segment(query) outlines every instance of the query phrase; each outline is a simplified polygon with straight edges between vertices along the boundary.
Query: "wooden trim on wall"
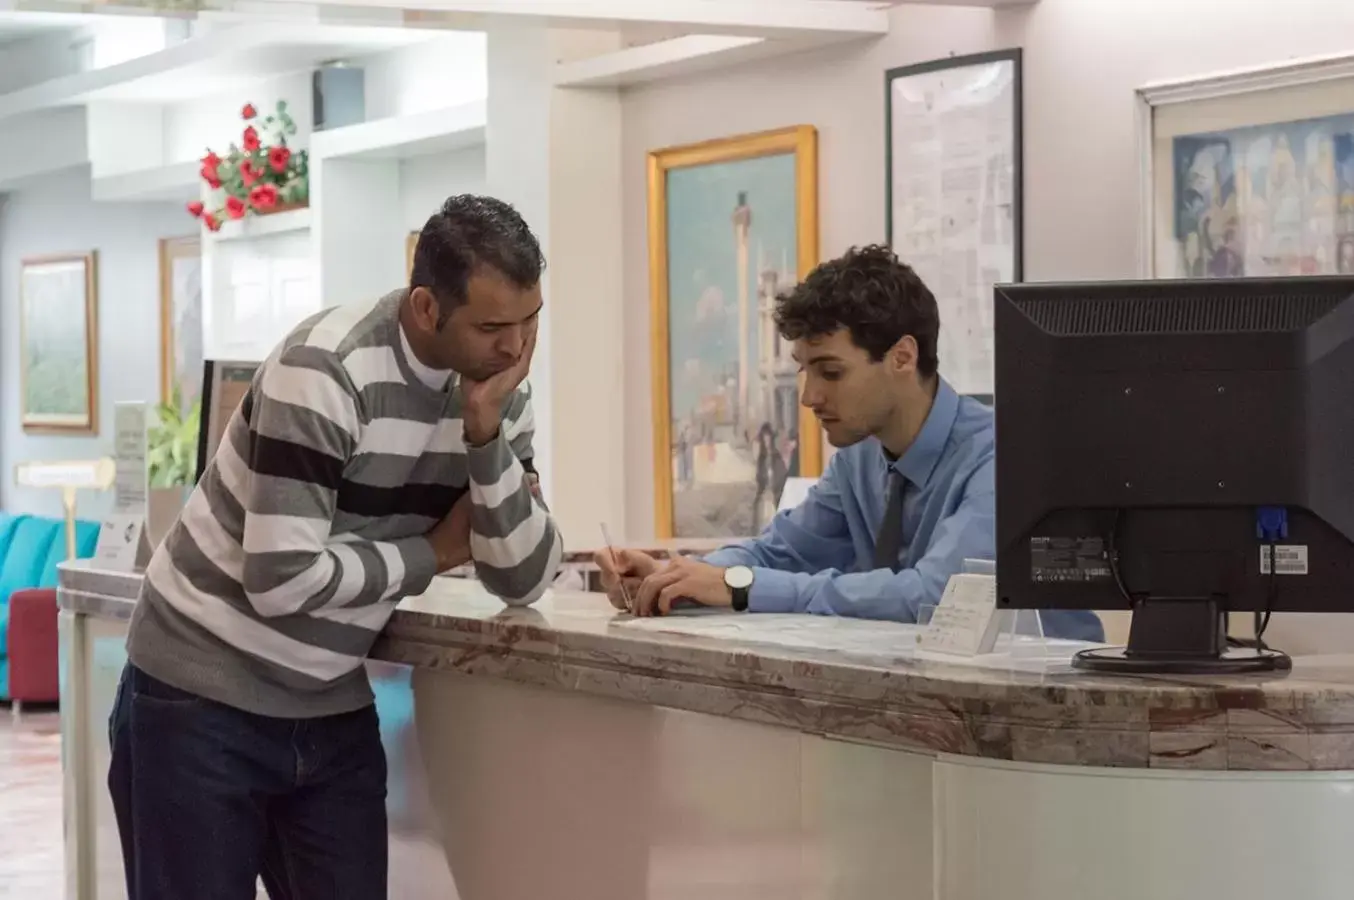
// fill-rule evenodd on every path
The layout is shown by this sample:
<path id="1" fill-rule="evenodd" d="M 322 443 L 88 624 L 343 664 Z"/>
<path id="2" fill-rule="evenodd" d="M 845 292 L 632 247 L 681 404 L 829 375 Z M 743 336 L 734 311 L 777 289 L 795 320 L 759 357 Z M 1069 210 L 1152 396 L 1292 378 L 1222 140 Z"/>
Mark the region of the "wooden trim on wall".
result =
<path id="1" fill-rule="evenodd" d="M 172 401 L 175 360 L 175 341 L 173 307 L 173 264 L 175 259 L 201 257 L 201 241 L 198 235 L 161 238 L 158 244 L 159 276 L 159 326 L 160 394 L 161 402 L 167 404 Z"/>

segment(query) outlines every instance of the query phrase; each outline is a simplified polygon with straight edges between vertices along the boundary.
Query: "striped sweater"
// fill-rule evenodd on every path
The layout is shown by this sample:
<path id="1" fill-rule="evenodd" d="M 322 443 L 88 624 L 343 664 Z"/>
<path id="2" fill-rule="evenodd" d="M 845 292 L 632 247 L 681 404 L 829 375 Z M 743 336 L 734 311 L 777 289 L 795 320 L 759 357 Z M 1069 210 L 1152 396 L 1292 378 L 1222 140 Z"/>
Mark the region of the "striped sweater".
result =
<path id="1" fill-rule="evenodd" d="M 257 714 L 292 719 L 358 710 L 373 700 L 362 662 L 399 599 L 425 591 L 435 573 L 434 552 L 424 536 L 467 491 L 472 503 L 470 548 L 477 574 L 485 588 L 513 606 L 531 603 L 543 593 L 558 569 L 563 547 L 552 517 L 537 495 L 532 459 L 533 415 L 526 385 L 507 402 L 498 438 L 483 447 L 466 447 L 460 415 L 461 396 L 454 383 L 440 391 L 420 380 L 403 346 L 398 314 L 402 291 L 369 305 L 326 309 L 299 325 L 260 367 L 203 477 L 148 566 L 128 639 L 129 659 L 148 674 L 180 689 Z"/>

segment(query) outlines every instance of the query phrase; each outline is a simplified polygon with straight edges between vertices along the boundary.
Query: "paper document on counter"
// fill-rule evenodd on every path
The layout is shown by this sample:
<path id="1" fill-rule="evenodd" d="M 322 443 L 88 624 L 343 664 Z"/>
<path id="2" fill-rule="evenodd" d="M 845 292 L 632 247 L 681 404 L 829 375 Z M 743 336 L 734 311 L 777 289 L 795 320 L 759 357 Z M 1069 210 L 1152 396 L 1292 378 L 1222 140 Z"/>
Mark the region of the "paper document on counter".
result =
<path id="1" fill-rule="evenodd" d="M 614 620 L 614 627 L 796 648 L 848 653 L 876 658 L 898 659 L 909 656 L 916 641 L 919 626 L 896 623 L 800 614 L 740 614 L 712 608 L 707 615 L 701 611 L 671 616 Z"/>
<path id="2" fill-rule="evenodd" d="M 941 653 L 919 654 L 919 637 L 926 629 L 914 624 L 803 614 L 744 614 L 716 608 L 704 608 L 665 617 L 632 618 L 621 614 L 611 621 L 613 629 L 694 637 L 797 650 L 829 652 L 877 665 L 900 665 L 923 659 L 988 670 L 1018 671 L 1046 675 L 1072 672 L 1070 663 L 1075 653 L 1092 645 L 1083 642 L 999 634 L 992 652 L 975 657 Z"/>

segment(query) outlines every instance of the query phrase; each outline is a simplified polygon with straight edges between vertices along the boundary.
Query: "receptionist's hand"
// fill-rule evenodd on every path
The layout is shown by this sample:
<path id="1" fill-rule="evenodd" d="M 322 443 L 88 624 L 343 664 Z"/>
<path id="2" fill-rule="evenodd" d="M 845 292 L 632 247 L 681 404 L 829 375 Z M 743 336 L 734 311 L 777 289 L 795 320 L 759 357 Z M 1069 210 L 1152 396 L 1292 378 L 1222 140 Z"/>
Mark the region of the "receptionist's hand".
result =
<path id="1" fill-rule="evenodd" d="M 622 589 L 622 581 L 632 600 L 636 595 L 641 581 L 658 570 L 660 565 L 657 560 L 645 553 L 635 550 L 603 548 L 594 554 L 594 562 L 598 566 L 601 584 L 613 606 L 619 610 L 630 611 L 626 598 L 626 591 Z"/>
<path id="2" fill-rule="evenodd" d="M 730 607 L 732 603 L 731 592 L 724 579 L 724 569 L 690 558 L 678 557 L 644 579 L 635 598 L 634 616 L 668 615 L 677 599 L 687 599 L 705 606 L 718 607 Z"/>

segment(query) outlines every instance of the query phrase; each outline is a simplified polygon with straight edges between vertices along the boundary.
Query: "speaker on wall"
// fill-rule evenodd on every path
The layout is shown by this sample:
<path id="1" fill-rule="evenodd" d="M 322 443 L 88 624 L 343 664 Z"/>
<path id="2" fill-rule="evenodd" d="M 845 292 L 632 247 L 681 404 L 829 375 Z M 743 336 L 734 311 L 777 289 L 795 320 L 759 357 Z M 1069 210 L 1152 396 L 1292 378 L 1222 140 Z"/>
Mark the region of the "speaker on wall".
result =
<path id="1" fill-rule="evenodd" d="M 312 73 L 313 116 L 313 131 L 319 131 L 357 124 L 365 121 L 364 69 L 342 63 L 330 63 L 323 65 Z"/>

